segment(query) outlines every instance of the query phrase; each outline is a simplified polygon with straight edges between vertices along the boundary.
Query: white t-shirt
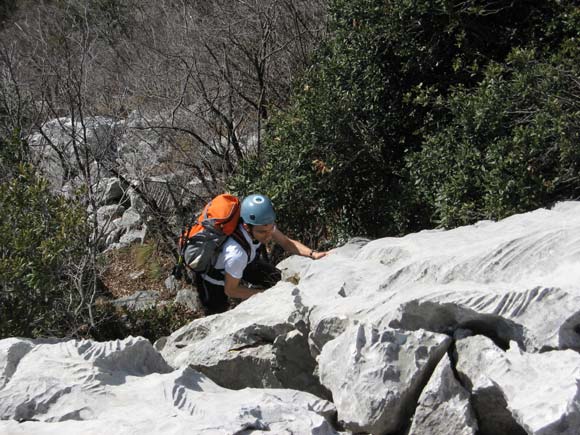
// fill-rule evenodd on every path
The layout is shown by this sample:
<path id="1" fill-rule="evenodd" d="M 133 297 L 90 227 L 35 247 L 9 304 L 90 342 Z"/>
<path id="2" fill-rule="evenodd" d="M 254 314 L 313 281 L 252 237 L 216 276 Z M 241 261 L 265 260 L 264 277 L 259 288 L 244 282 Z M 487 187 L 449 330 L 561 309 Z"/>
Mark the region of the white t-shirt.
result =
<path id="1" fill-rule="evenodd" d="M 244 248 L 232 237 L 229 237 L 224 244 L 215 264 L 214 269 L 223 270 L 236 279 L 241 279 L 245 268 L 252 261 L 256 258 L 257 251 L 261 244 L 259 243 L 254 243 L 250 236 L 240 223 L 241 233 L 243 234 L 251 248 L 250 256 L 249 260 Z M 223 281 L 218 281 L 204 274 L 203 278 L 209 282 L 220 285 L 224 285 Z"/>

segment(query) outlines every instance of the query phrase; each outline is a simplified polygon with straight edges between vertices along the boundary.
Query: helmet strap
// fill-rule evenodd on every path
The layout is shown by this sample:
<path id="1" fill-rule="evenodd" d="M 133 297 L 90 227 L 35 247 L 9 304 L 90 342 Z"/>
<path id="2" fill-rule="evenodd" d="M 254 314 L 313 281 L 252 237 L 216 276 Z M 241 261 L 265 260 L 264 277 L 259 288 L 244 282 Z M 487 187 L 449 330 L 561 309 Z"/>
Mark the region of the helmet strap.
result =
<path id="1" fill-rule="evenodd" d="M 248 224 L 244 222 L 243 225 L 251 237 L 254 244 L 258 244 L 259 243 L 255 238 L 253 232 L 253 228 L 254 226 L 250 224 Z"/>

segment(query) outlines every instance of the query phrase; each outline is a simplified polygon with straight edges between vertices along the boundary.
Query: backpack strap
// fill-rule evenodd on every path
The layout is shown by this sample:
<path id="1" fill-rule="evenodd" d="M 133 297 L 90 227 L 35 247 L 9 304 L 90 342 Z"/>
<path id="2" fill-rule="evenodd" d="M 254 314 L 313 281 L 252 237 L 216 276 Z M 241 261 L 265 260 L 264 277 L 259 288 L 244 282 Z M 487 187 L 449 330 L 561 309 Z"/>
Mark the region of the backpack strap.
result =
<path id="1" fill-rule="evenodd" d="M 248 262 L 250 261 L 251 253 L 251 247 L 249 243 L 244 235 L 240 226 L 237 226 L 233 233 L 229 236 L 231 237 L 243 248 L 246 253 L 248 258 Z"/>

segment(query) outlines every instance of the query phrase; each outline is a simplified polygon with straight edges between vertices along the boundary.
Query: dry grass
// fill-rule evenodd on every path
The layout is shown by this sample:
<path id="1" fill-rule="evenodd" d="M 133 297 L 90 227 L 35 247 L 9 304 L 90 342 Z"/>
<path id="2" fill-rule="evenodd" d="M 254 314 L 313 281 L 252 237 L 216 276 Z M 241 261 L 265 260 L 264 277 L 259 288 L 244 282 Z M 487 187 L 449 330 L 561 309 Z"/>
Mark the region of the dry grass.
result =
<path id="1" fill-rule="evenodd" d="M 103 282 L 111 294 L 113 298 L 118 298 L 128 296 L 138 291 L 151 290 L 160 292 L 162 299 L 168 299 L 174 296 L 165 287 L 164 282 L 171 273 L 174 261 L 170 256 L 162 253 L 152 244 L 137 245 L 106 253 L 106 266 L 103 276 Z"/>

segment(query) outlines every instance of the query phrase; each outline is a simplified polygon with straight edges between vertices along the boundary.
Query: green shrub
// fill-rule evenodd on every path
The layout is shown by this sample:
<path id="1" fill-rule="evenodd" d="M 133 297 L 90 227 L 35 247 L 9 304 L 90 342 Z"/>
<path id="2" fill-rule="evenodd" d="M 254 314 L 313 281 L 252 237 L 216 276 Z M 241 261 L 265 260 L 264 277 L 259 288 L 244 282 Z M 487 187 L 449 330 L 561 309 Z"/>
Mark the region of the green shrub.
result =
<path id="1" fill-rule="evenodd" d="M 109 303 L 98 304 L 96 312 L 99 320 L 95 327 L 87 331 L 87 337 L 102 341 L 122 339 L 130 335 L 145 337 L 153 343 L 161 337 L 168 336 L 178 329 L 204 314 L 200 312 L 194 312 L 182 305 L 175 303 L 154 306 L 140 310 L 131 310 L 124 308 L 118 308 Z"/>
<path id="2" fill-rule="evenodd" d="M 313 244 L 326 240 L 335 245 L 354 235 L 376 237 L 401 234 L 435 224 L 431 215 L 437 199 L 421 190 L 422 183 L 438 183 L 442 172 L 446 171 L 445 151 L 434 149 L 444 144 L 444 138 L 434 138 L 448 122 L 459 124 L 467 119 L 446 106 L 450 93 L 466 92 L 486 78 L 495 65 L 502 65 L 514 46 L 537 46 L 540 53 L 549 52 L 575 31 L 570 20 L 562 20 L 575 9 L 571 1 L 460 2 L 432 1 L 335 0 L 330 2 L 329 24 L 331 37 L 318 52 L 311 68 L 297 84 L 290 106 L 270 122 L 261 155 L 243 162 L 238 173 L 231 183 L 231 189 L 240 194 L 260 191 L 272 197 L 278 212 L 280 228 L 292 235 Z M 424 171 L 406 163 L 409 155 L 420 151 L 424 144 L 441 162 L 431 159 L 433 167 L 424 166 Z M 485 215 L 470 196 L 480 194 L 469 191 L 457 196 L 457 207 L 473 217 Z M 472 150 L 457 149 L 457 160 L 466 159 L 465 165 L 471 165 Z M 474 179 L 468 171 L 455 176 Z M 513 190 L 523 188 L 520 182 Z"/>
<path id="3" fill-rule="evenodd" d="M 29 166 L 21 164 L 13 177 L 0 183 L 0 337 L 16 336 L 66 335 L 72 333 L 79 322 L 78 316 L 82 316 L 79 297 L 74 284 L 75 280 L 83 279 L 78 267 L 84 257 L 87 244 L 86 214 L 79 205 L 52 194 L 46 181 L 36 175 L 35 171 Z"/>
<path id="4" fill-rule="evenodd" d="M 425 201 L 433 207 L 435 222 L 447 227 L 470 223 L 480 219 L 499 219 L 512 214 L 548 205 L 555 201 L 580 197 L 580 103 L 577 96 L 579 92 L 580 58 L 578 49 L 570 51 L 566 42 L 561 52 L 544 60 L 533 50 L 515 49 L 504 65 L 492 64 L 486 70 L 484 80 L 472 91 L 459 86 L 445 103 L 450 113 L 449 124 L 427 134 L 423 149 L 408 160 L 413 182 Z"/>

